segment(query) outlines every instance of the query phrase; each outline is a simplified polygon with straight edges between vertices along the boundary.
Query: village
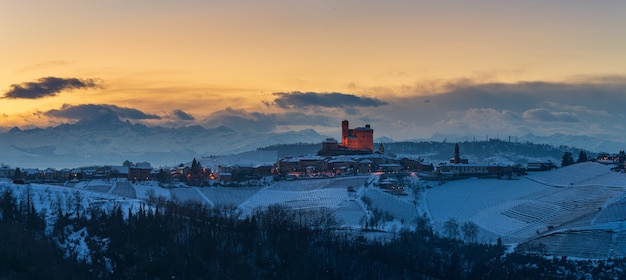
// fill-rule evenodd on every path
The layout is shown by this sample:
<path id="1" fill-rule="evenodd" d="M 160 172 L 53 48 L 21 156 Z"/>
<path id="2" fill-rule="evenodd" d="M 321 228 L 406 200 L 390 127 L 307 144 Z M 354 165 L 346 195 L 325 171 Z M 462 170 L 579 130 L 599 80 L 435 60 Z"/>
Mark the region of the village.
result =
<path id="1" fill-rule="evenodd" d="M 190 162 L 168 167 L 154 167 L 148 162 L 135 162 L 126 161 L 121 165 L 101 165 L 59 169 L 13 168 L 4 164 L 0 166 L 0 178 L 10 178 L 19 182 L 31 182 L 61 185 L 82 180 L 101 179 L 126 179 L 133 182 L 144 181 L 157 181 L 166 186 L 174 186 L 178 183 L 194 186 L 203 186 L 226 185 L 232 186 L 245 185 L 259 185 L 271 178 L 271 180 L 302 180 L 365 175 L 375 172 L 384 173 L 414 173 L 427 180 L 443 181 L 474 177 L 485 178 L 511 179 L 523 175 L 528 171 L 547 171 L 558 167 L 554 161 L 531 161 L 524 167 L 517 164 L 472 162 L 461 156 L 461 148 L 457 142 L 449 161 L 434 163 L 419 157 L 398 156 L 394 154 L 385 152 L 384 144 L 380 142 L 375 150 L 374 131 L 369 124 L 362 127 L 350 128 L 348 120 L 343 120 L 341 143 L 333 138 L 328 138 L 322 141 L 320 151 L 314 155 L 278 158 L 274 162 L 254 163 L 247 164 L 235 162 L 222 163 L 213 156 L 201 157 Z M 599 154 L 591 160 L 606 164 L 618 164 L 622 170 L 626 155 L 621 151 L 619 154 Z"/>

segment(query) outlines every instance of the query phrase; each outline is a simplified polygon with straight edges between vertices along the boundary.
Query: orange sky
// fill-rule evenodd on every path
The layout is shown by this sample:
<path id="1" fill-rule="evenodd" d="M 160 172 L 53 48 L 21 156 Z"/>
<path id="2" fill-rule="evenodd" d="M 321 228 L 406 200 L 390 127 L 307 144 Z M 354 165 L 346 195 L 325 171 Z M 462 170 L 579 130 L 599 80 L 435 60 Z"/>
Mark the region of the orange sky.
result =
<path id="1" fill-rule="evenodd" d="M 40 113 L 59 108 L 64 104 L 112 104 L 162 116 L 176 109 L 190 113 L 200 120 L 227 107 L 253 112 L 279 112 L 284 109 L 263 105 L 263 101 L 272 102 L 275 92 L 341 92 L 366 97 L 385 98 L 415 96 L 433 93 L 414 85 L 426 82 L 468 78 L 477 82 L 561 81 L 577 75 L 591 76 L 626 75 L 626 4 L 622 1 L 489 1 L 250 1 L 124 1 L 84 1 L 80 0 L 40 1 L 0 0 L 0 90 L 3 94 L 12 86 L 50 76 L 66 78 L 99 79 L 103 87 L 95 89 L 79 89 L 40 99 L 0 99 L 0 127 L 56 124 L 68 120 L 47 118 Z"/>

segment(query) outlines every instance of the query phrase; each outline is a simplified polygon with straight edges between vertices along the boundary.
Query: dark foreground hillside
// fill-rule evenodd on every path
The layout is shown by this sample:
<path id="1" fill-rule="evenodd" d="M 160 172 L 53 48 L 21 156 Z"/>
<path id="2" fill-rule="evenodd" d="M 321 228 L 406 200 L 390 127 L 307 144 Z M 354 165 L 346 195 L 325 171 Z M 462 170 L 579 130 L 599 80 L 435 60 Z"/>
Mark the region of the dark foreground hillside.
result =
<path id="1" fill-rule="evenodd" d="M 466 243 L 441 237 L 432 232 L 426 220 L 418 219 L 413 230 L 405 228 L 381 238 L 366 238 L 363 231 L 339 231 L 331 212 L 327 210 L 295 211 L 276 205 L 255 211 L 251 217 L 240 217 L 234 207 L 222 206 L 210 209 L 202 205 L 193 203 L 181 204 L 169 201 L 157 200 L 133 212 L 116 207 L 110 214 L 94 208 L 68 213 L 59 212 L 50 235 L 45 234 L 45 220 L 35 212 L 28 197 L 15 198 L 9 188 L 1 193 L 0 252 L 0 274 L 2 279 L 505 279 L 509 278 L 530 279 L 580 279 L 587 275 L 601 278 L 624 279 L 625 260 L 589 261 L 571 261 L 564 258 L 547 259 L 542 256 L 525 255 L 517 252 L 505 254 L 506 248 L 499 243 L 494 245 Z M 62 251 L 56 244 L 83 246 L 88 248 L 88 256 L 79 256 L 76 250 Z"/>

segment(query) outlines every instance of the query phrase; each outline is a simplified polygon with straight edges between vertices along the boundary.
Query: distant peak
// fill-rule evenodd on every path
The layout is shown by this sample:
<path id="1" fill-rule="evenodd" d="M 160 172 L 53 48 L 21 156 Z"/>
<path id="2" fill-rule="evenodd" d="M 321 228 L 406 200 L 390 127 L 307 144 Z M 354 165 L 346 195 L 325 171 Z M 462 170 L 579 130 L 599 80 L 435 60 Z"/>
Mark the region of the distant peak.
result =
<path id="1" fill-rule="evenodd" d="M 82 119 L 75 124 L 82 126 L 103 127 L 109 127 L 116 126 L 114 127 L 120 126 L 125 124 L 125 123 L 120 120 L 117 115 L 111 112 L 103 112 L 103 113 L 92 116 L 91 117 Z M 126 124 L 130 124 L 127 120 Z"/>
<path id="2" fill-rule="evenodd" d="M 10 133 L 17 133 L 23 131 L 18 127 L 16 126 L 12 128 L 7 132 Z"/>

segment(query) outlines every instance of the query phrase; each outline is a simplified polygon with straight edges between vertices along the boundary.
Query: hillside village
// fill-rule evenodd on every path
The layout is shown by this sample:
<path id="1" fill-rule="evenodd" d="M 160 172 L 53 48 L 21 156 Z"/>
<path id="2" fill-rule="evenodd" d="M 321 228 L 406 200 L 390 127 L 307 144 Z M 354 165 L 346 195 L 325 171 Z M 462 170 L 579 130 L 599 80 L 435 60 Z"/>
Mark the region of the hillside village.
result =
<path id="1" fill-rule="evenodd" d="M 479 142 L 437 143 L 373 143 L 373 129 L 369 126 L 350 129 L 347 121 L 342 124 L 344 140 L 327 139 L 316 145 L 315 154 L 279 156 L 281 150 L 262 149 L 236 155 L 202 157 L 170 167 L 152 167 L 150 163 L 125 161 L 119 166 L 93 166 L 59 170 L 18 168 L 3 165 L 0 169 L 0 190 L 4 191 L 3 213 L 13 213 L 12 202 L 30 209 L 23 217 L 35 216 L 43 220 L 43 225 L 36 228 L 55 236 L 56 244 L 80 263 L 99 258 L 103 262 L 123 262 L 127 253 L 104 257 L 110 249 L 98 228 L 76 226 L 89 220 L 113 214 L 126 219 L 129 227 L 135 222 L 156 221 L 156 217 L 210 214 L 224 222 L 223 214 L 235 218 L 230 224 L 242 224 L 240 230 L 255 223 L 252 217 L 270 215 L 260 211 L 293 211 L 293 215 L 283 212 L 283 216 L 315 219 L 324 219 L 325 229 L 344 236 L 354 236 L 369 246 L 381 240 L 393 243 L 419 232 L 421 246 L 433 246 L 433 240 L 442 240 L 427 254 L 439 254 L 445 260 L 451 252 L 440 249 L 455 243 L 469 258 L 471 244 L 479 244 L 499 257 L 508 246 L 507 258 L 540 258 L 566 256 L 593 261 L 590 269 L 588 263 L 576 263 L 573 267 L 587 271 L 607 259 L 619 259 L 626 256 L 626 233 L 622 228 L 626 195 L 624 167 L 625 153 L 592 155 L 577 149 L 494 140 Z M 414 269 L 420 275 L 437 267 L 442 270 L 432 275 L 448 275 L 443 267 L 457 267 L 454 263 L 444 262 Z M 105 265 L 101 273 L 112 276 L 128 270 Z M 488 146 L 498 151 L 482 159 L 473 154 L 476 150 L 488 153 Z M 466 277 L 482 268 L 470 266 L 463 269 Z M 510 271 L 519 271 L 518 262 L 510 259 Z M 600 270 L 607 275 L 622 275 L 607 267 Z M 208 218 L 196 227 L 211 226 L 213 218 Z M 486 274 L 497 278 L 498 271 L 488 270 Z M 418 146 L 423 148 L 420 153 L 407 153 Z M 434 147 L 442 148 L 444 155 L 436 155 Z M 522 149 L 531 155 L 525 157 L 515 149 Z M 167 227 L 175 237 L 175 228 Z M 537 268 L 527 266 L 526 273 Z M 585 240 L 596 240 L 588 245 Z"/>
<path id="2" fill-rule="evenodd" d="M 522 175 L 527 171 L 546 171 L 563 165 L 563 158 L 559 163 L 555 152 L 572 157 L 573 150 L 567 147 L 557 149 L 543 145 L 512 143 L 499 140 L 492 140 L 481 142 L 454 143 L 454 150 L 444 150 L 452 144 L 442 143 L 374 143 L 373 129 L 368 125 L 350 130 L 348 121 L 343 121 L 342 126 L 342 143 L 330 137 L 319 144 L 300 145 L 296 143 L 295 149 L 302 146 L 317 148 L 317 154 L 277 157 L 287 145 L 261 148 L 255 153 L 246 153 L 241 159 L 225 156 L 206 156 L 184 163 L 167 167 L 154 167 L 148 162 L 135 162 L 126 161 L 121 165 L 99 165 L 60 169 L 14 168 L 5 164 L 0 165 L 0 177 L 57 185 L 74 180 L 105 179 L 123 178 L 133 181 L 157 181 L 163 183 L 176 183 L 180 182 L 196 186 L 258 184 L 261 179 L 269 177 L 278 180 L 308 179 L 363 175 L 375 172 L 395 173 L 400 172 L 415 172 L 426 178 L 433 180 L 446 180 L 473 177 L 511 178 Z M 615 154 L 602 153 L 588 157 L 584 151 L 580 150 L 585 157 L 583 161 L 595 161 L 606 164 L 623 164 L 626 157 L 623 151 Z M 477 158 L 475 145 L 481 143 L 487 147 L 498 147 L 496 158 Z M 527 158 L 520 163 L 506 158 L 498 159 L 497 156 L 507 155 L 523 156 L 524 152 L 528 153 Z M 461 151 L 462 147 L 468 147 L 473 157 L 472 161 L 462 156 Z M 500 150 L 507 145 L 516 149 L 508 152 Z M 421 145 L 424 150 L 420 151 L 409 145 Z M 539 147 L 545 151 L 542 155 L 535 147 Z M 446 153 L 450 160 L 441 160 Z M 402 154 L 397 154 L 388 150 L 395 150 Z M 440 146 L 437 150 L 433 150 L 433 146 Z M 616 169 L 624 169 L 621 165 Z"/>

